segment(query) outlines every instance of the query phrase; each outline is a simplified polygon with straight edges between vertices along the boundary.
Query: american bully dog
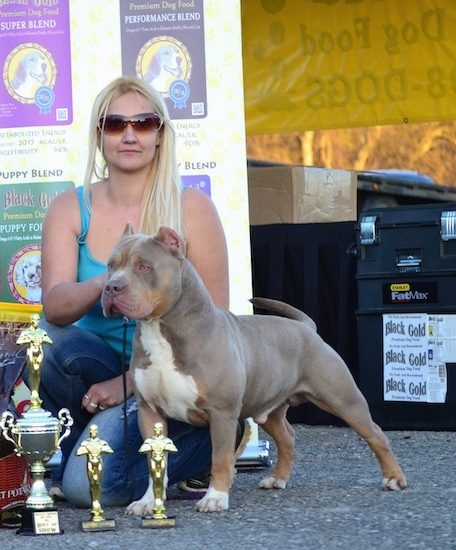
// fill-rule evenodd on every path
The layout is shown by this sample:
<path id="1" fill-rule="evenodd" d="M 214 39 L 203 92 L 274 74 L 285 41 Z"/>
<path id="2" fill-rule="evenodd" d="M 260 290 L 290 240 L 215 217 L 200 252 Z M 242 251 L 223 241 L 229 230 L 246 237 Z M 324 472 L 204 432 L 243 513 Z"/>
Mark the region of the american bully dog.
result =
<path id="1" fill-rule="evenodd" d="M 238 419 L 254 418 L 275 441 L 278 451 L 277 462 L 271 474 L 259 484 L 262 489 L 284 489 L 289 480 L 294 446 L 294 431 L 286 419 L 287 408 L 308 401 L 344 420 L 368 443 L 380 463 L 384 489 L 397 491 L 406 487 L 406 480 L 383 432 L 373 421 L 366 401 L 356 385 L 349 370 L 341 358 L 317 333 L 315 324 L 307 315 L 289 305 L 269 299 L 253 298 L 253 305 L 276 312 L 280 315 L 235 315 L 215 305 L 193 266 L 185 256 L 185 245 L 179 236 L 169 228 L 161 227 L 155 236 L 136 235 L 128 224 L 124 234 L 114 249 L 108 263 L 108 278 L 101 297 L 105 316 L 121 314 L 137 321 L 130 370 L 139 409 L 139 425 L 144 439 L 153 436 L 155 422 L 166 424 L 166 416 L 199 426 L 209 425 L 213 449 L 210 487 L 206 494 L 196 505 L 197 510 L 203 512 L 225 511 L 229 506 L 229 491 L 235 472 L 234 450 Z M 153 483 L 142 497 L 128 506 L 127 514 L 143 516 L 151 515 L 154 503 Z"/>

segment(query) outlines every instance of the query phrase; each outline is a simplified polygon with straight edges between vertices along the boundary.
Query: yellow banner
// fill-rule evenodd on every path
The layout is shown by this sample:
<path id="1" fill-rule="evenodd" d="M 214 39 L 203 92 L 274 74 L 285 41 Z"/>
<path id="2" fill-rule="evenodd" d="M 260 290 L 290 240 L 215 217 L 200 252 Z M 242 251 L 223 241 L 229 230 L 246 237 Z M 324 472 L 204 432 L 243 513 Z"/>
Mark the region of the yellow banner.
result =
<path id="1" fill-rule="evenodd" d="M 0 302 L 0 323 L 7 322 L 29 322 L 31 314 L 36 313 L 40 314 L 42 310 L 42 304 L 28 304 L 18 303 Z"/>
<path id="2" fill-rule="evenodd" d="M 397 124 L 456 119 L 456 2 L 450 0 L 242 0 L 243 48 L 246 124 L 247 135 L 390 124 Z"/>

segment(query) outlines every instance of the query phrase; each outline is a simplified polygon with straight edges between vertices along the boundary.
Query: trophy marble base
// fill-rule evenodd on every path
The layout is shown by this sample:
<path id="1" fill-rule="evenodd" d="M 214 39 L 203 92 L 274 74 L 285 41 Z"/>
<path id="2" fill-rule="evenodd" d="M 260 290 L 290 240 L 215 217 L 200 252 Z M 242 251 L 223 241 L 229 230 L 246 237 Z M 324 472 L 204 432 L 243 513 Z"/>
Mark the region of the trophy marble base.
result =
<path id="1" fill-rule="evenodd" d="M 143 518 L 141 523 L 141 527 L 146 528 L 158 529 L 167 528 L 172 528 L 176 526 L 176 521 L 175 516 L 164 518 Z"/>
<path id="2" fill-rule="evenodd" d="M 56 508 L 48 508 L 44 510 L 34 510 L 25 508 L 22 512 L 22 525 L 20 529 L 16 531 L 16 534 L 21 535 L 33 536 L 42 535 L 63 534 L 64 532 L 60 527 L 58 512 Z"/>
<path id="3" fill-rule="evenodd" d="M 115 520 L 111 519 L 104 519 L 100 521 L 89 520 L 81 522 L 81 530 L 85 532 L 110 531 L 117 529 Z"/>

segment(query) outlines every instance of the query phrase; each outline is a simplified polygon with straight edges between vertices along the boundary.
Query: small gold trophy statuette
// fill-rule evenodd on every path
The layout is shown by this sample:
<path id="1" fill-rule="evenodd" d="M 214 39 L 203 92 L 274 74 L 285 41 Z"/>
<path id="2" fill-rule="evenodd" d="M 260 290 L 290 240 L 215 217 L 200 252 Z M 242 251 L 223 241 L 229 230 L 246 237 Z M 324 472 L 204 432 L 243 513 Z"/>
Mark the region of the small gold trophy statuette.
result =
<path id="1" fill-rule="evenodd" d="M 42 402 L 39 396 L 39 390 L 41 374 L 41 369 L 44 356 L 42 343 L 51 345 L 52 341 L 44 329 L 39 328 L 39 322 L 40 318 L 39 314 L 35 313 L 30 316 L 31 325 L 22 331 L 16 341 L 17 345 L 21 345 L 28 344 L 26 355 L 26 360 L 29 376 L 30 402 L 30 410 L 41 410 L 41 406 Z"/>
<path id="2" fill-rule="evenodd" d="M 107 442 L 98 437 L 98 425 L 92 424 L 89 428 L 90 437 L 82 442 L 76 451 L 76 456 L 87 455 L 87 473 L 89 482 L 91 499 L 92 500 L 91 521 L 81 522 L 81 529 L 84 531 L 103 531 L 116 529 L 116 522 L 112 519 L 105 519 L 101 505 L 101 485 L 103 469 L 103 465 L 102 454 L 107 453 L 111 454 L 114 452 Z"/>
<path id="3" fill-rule="evenodd" d="M 33 482 L 22 516 L 22 526 L 17 533 L 23 535 L 38 535 L 61 534 L 58 512 L 53 500 L 46 489 L 44 478 L 46 471 L 46 464 L 59 448 L 62 440 L 69 435 L 73 420 L 68 409 L 63 408 L 59 411 L 57 419 L 41 407 L 42 401 L 39 396 L 39 390 L 42 364 L 44 356 L 43 349 L 43 344 L 51 345 L 52 341 L 44 329 L 39 328 L 39 314 L 35 313 L 30 316 L 31 325 L 21 332 L 16 342 L 19 345 L 28 344 L 26 355 L 26 365 L 29 371 L 30 405 L 29 409 L 17 420 L 10 411 L 3 412 L 0 422 L 0 429 L 4 437 L 15 445 L 16 452 L 24 457 L 30 465 Z"/>
<path id="4" fill-rule="evenodd" d="M 149 469 L 153 484 L 154 494 L 154 504 L 152 518 L 144 518 L 142 521 L 142 527 L 155 528 L 167 528 L 175 526 L 175 517 L 168 517 L 165 512 L 164 499 L 165 501 L 165 481 L 168 452 L 179 452 L 171 439 L 163 435 L 163 423 L 157 422 L 154 426 L 154 436 L 146 439 L 138 451 L 144 453 L 149 453 Z"/>

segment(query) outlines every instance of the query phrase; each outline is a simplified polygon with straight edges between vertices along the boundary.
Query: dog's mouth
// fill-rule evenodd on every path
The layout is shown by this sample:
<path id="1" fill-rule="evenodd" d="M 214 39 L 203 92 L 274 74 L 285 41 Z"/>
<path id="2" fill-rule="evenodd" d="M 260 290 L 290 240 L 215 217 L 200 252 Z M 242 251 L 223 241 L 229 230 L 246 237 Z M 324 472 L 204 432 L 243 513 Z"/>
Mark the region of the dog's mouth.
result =
<path id="1" fill-rule="evenodd" d="M 31 76 L 37 80 L 38 82 L 43 83 L 46 81 L 47 77 L 46 73 L 31 73 Z"/>
<path id="2" fill-rule="evenodd" d="M 152 312 L 144 312 L 134 311 L 130 309 L 126 308 L 118 308 L 112 301 L 108 303 L 103 302 L 102 309 L 105 317 L 124 316 L 137 322 L 146 321 L 150 321 L 156 318 Z"/>
<path id="3" fill-rule="evenodd" d="M 110 315 L 113 316 L 123 315 L 123 312 L 116 308 L 117 307 L 112 306 L 109 311 Z"/>
<path id="4" fill-rule="evenodd" d="M 148 316 L 144 311 L 144 315 L 140 308 L 134 306 L 134 304 L 129 303 L 125 303 L 124 301 L 107 296 L 102 299 L 102 305 L 103 313 L 105 317 L 121 316 L 122 315 L 134 320 L 139 321 L 144 320 Z"/>
<path id="5" fill-rule="evenodd" d="M 103 305 L 103 313 L 105 317 L 119 316 L 124 314 L 114 306 L 113 305 L 107 306 L 108 305 Z"/>
<path id="6" fill-rule="evenodd" d="M 125 312 L 121 310 L 124 308 L 120 308 L 116 304 L 113 298 L 108 296 L 102 296 L 102 308 L 104 316 L 107 317 L 124 315 L 128 316 Z"/>
<path id="7" fill-rule="evenodd" d="M 178 76 L 180 72 L 180 67 L 173 67 L 168 65 L 164 67 L 166 71 L 174 76 Z"/>

